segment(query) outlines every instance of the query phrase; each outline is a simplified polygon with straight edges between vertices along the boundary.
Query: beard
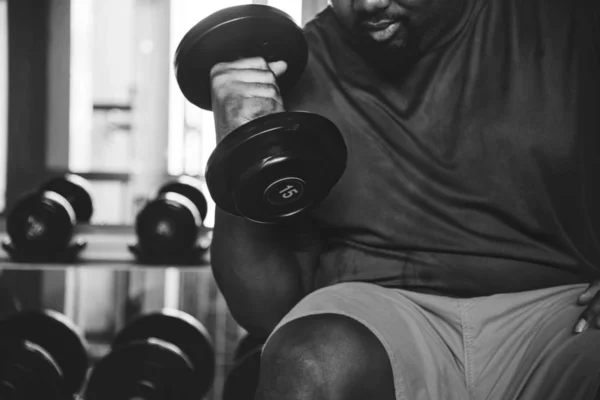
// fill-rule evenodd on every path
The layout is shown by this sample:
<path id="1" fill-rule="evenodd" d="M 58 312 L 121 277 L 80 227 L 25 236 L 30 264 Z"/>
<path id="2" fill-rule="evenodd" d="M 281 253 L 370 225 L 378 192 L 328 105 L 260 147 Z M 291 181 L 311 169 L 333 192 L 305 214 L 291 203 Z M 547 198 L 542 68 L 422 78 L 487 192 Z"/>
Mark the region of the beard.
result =
<path id="1" fill-rule="evenodd" d="M 379 74 L 388 79 L 400 80 L 407 75 L 418 60 L 420 56 L 420 42 L 418 32 L 413 28 L 408 20 L 402 20 L 400 28 L 390 40 L 381 41 L 375 40 L 370 34 L 362 29 L 354 30 L 360 32 L 357 36 L 356 45 L 356 50 L 369 66 Z"/>

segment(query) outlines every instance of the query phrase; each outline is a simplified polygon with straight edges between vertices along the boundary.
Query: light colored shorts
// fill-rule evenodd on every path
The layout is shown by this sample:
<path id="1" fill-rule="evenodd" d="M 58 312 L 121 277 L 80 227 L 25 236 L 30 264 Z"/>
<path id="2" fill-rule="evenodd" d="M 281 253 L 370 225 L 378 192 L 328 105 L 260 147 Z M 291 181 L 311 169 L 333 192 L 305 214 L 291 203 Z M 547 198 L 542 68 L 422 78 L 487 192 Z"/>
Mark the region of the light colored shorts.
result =
<path id="1" fill-rule="evenodd" d="M 392 365 L 397 400 L 595 400 L 600 384 L 600 330 L 591 327 L 581 334 L 573 334 L 573 328 L 585 307 L 577 305 L 577 299 L 588 285 L 571 285 L 525 292 L 466 299 L 457 299 L 396 289 L 390 289 L 367 283 L 342 283 L 313 292 L 295 306 L 274 330 L 295 319 L 310 315 L 329 313 L 345 315 L 363 324 L 375 334 L 387 351 Z"/>

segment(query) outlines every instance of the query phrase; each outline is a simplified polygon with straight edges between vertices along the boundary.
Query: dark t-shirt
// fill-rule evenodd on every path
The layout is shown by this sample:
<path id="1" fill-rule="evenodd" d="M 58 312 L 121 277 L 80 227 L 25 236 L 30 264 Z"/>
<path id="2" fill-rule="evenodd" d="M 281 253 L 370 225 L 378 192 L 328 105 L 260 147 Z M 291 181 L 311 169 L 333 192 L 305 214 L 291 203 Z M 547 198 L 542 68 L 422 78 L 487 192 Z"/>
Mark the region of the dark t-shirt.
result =
<path id="1" fill-rule="evenodd" d="M 597 0 L 471 0 L 472 7 L 451 35 L 419 59 L 417 65 L 400 80 L 385 79 L 366 63 L 353 47 L 353 40 L 328 7 L 304 28 L 310 49 L 310 61 L 300 82 L 285 100 L 287 109 L 316 112 L 332 120 L 343 133 L 349 152 L 347 169 L 324 203 L 311 212 L 327 237 L 314 288 L 344 281 L 368 281 L 387 286 L 462 296 L 473 296 L 589 281 L 600 274 L 600 54 Z"/>

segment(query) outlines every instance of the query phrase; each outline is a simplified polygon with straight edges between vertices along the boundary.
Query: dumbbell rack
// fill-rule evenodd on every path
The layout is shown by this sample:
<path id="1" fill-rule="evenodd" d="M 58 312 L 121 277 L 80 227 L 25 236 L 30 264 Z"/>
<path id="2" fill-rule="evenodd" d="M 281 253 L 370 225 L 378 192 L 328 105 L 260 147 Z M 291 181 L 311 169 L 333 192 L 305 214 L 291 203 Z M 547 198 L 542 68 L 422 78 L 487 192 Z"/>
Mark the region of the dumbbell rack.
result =
<path id="1" fill-rule="evenodd" d="M 2 242 L 2 247 L 7 254 L 10 255 L 11 260 L 18 262 L 47 262 L 58 263 L 73 262 L 77 261 L 79 256 L 88 244 L 82 240 L 78 239 L 69 245 L 64 251 L 52 254 L 53 255 L 32 255 L 21 251 L 13 246 L 13 244 L 7 241 Z"/>
<path id="2" fill-rule="evenodd" d="M 209 252 L 205 251 L 200 262 L 192 266 L 177 266 L 165 264 L 144 264 L 139 262 L 128 249 L 128 245 L 134 244 L 136 238 L 132 227 L 82 225 L 77 227 L 77 238 L 87 243 L 77 260 L 72 262 L 30 263 L 13 263 L 8 254 L 0 248 L 0 280 L 10 277 L 9 285 L 14 284 L 15 291 L 36 292 L 38 298 L 23 305 L 34 308 L 41 305 L 63 312 L 77 324 L 85 327 L 92 363 L 108 353 L 111 336 L 124 326 L 128 315 L 169 306 L 180 309 L 194 315 L 205 324 L 214 341 L 217 358 L 215 383 L 206 400 L 221 400 L 223 383 L 233 364 L 233 351 L 243 332 L 234 322 L 221 295 L 218 291 L 210 270 Z M 97 318 L 86 314 L 92 308 L 107 308 L 106 304 L 94 304 L 104 302 L 108 297 L 114 305 L 107 310 L 113 318 Z M 113 279 L 112 287 L 103 293 L 87 291 L 103 279 Z M 212 231 L 204 228 L 199 236 L 198 245 L 207 250 L 210 244 Z M 3 222 L 0 218 L 0 241 L 6 238 Z M 179 290 L 174 291 L 170 284 L 176 281 Z M 28 293 L 24 293 L 24 303 L 28 302 Z M 125 283 L 129 288 L 123 289 Z M 0 317 L 2 312 L 0 303 Z"/>
<path id="3" fill-rule="evenodd" d="M 131 226 L 97 226 L 81 225 L 76 228 L 77 240 L 81 243 L 85 243 L 84 247 L 78 255 L 77 259 L 70 260 L 51 260 L 46 263 L 73 263 L 83 266 L 93 266 L 99 263 L 107 263 L 116 267 L 120 266 L 144 268 L 151 267 L 170 267 L 176 265 L 162 264 L 150 264 L 138 263 L 128 246 L 133 246 L 136 241 L 135 234 Z M 193 266 L 200 267 L 209 265 L 209 254 L 208 249 L 211 243 L 212 233 L 209 228 L 202 228 L 197 245 L 201 256 Z M 0 264 L 12 261 L 4 248 L 0 253 Z M 0 219 L 0 241 L 6 240 L 4 220 Z M 38 263 L 22 263 L 21 267 L 39 267 Z"/>

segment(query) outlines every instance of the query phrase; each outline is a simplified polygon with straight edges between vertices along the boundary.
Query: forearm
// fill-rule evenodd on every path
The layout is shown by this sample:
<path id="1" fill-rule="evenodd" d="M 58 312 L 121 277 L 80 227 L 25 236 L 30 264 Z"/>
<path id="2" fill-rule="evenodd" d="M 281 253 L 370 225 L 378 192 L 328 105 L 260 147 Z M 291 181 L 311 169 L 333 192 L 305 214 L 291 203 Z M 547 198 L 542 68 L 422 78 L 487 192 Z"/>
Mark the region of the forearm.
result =
<path id="1" fill-rule="evenodd" d="M 236 321 L 246 329 L 256 335 L 267 335 L 277 323 L 306 293 L 306 282 L 310 280 L 310 271 L 317 258 L 308 254 L 315 253 L 306 249 L 298 253 L 292 232 L 284 226 L 258 224 L 229 215 L 217 208 L 211 255 L 213 273 L 217 283 L 227 302 L 230 310 Z"/>

